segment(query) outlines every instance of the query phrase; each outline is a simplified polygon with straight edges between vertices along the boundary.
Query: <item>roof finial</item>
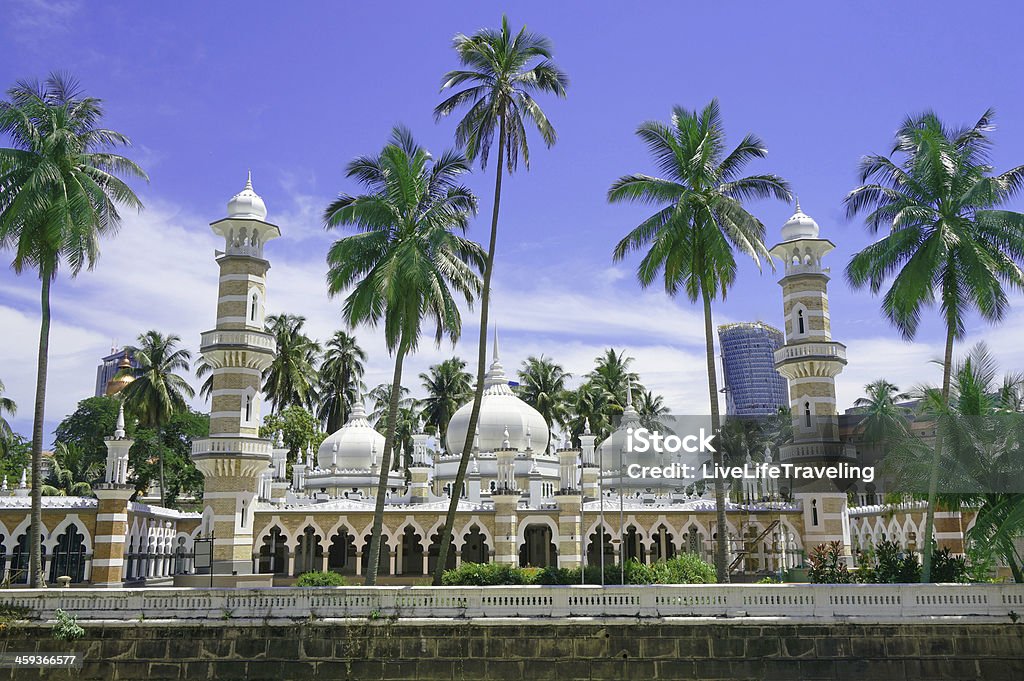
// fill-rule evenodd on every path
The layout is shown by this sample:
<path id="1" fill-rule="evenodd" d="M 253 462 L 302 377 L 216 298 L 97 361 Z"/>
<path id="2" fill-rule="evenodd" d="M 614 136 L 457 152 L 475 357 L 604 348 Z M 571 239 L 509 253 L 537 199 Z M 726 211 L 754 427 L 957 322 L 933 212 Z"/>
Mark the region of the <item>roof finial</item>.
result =
<path id="1" fill-rule="evenodd" d="M 494 327 L 493 350 L 493 359 L 496 363 L 500 359 L 499 354 L 499 342 L 497 325 L 495 323 Z"/>
<path id="2" fill-rule="evenodd" d="M 125 428 L 124 405 L 123 399 L 119 404 L 119 409 L 114 434 L 115 439 L 124 439 L 126 435 Z"/>
<path id="3" fill-rule="evenodd" d="M 632 379 L 630 378 L 627 383 L 626 407 L 632 407 L 633 405 L 632 393 L 633 387 Z"/>
<path id="4" fill-rule="evenodd" d="M 247 171 L 247 181 L 244 189 L 253 190 L 251 178 L 251 169 L 250 169 L 248 170 Z"/>
<path id="5" fill-rule="evenodd" d="M 800 203 L 798 195 L 794 195 L 796 207 L 796 212 L 798 213 L 802 212 L 801 206 Z"/>

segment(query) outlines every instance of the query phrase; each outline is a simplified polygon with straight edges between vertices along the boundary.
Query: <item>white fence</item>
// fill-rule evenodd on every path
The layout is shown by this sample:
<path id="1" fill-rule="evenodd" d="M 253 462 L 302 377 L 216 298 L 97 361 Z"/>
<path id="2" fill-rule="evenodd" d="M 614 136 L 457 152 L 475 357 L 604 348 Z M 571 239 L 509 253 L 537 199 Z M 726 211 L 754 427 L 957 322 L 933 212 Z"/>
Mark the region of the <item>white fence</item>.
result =
<path id="1" fill-rule="evenodd" d="M 567 617 L 757 617 L 819 619 L 867 618 L 875 621 L 958 616 L 1008 617 L 1011 611 L 1024 613 L 1024 585 L 665 585 L 614 587 L 584 586 L 442 587 L 360 587 L 225 589 L 156 588 L 116 590 L 92 589 L 0 590 L 0 604 L 29 608 L 35 616 L 51 620 L 59 607 L 83 619 L 130 620 L 188 620 L 350 618 L 404 617 L 435 618 L 481 617 L 486 618 Z"/>

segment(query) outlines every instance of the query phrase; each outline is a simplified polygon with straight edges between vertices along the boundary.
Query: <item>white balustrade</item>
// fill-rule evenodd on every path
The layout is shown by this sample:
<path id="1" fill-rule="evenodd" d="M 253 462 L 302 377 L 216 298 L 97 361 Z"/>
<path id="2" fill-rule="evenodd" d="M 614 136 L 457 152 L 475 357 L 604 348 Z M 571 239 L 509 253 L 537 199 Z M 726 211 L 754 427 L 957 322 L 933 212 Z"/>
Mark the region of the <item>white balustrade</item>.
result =
<path id="1" fill-rule="evenodd" d="M 789 619 L 888 621 L 923 618 L 968 617 L 1008 618 L 1010 611 L 1024 611 L 1024 585 L 1008 584 L 940 585 L 830 585 L 786 584 L 782 585 L 662 585 L 614 587 L 584 586 L 440 587 L 363 587 L 232 589 L 184 589 L 180 588 L 37 590 L 16 589 L 0 591 L 0 603 L 29 608 L 36 616 L 51 620 L 59 607 L 84 620 L 171 620 L 267 619 L 405 617 L 428 618 L 632 617 L 763 617 Z"/>
<path id="2" fill-rule="evenodd" d="M 201 348 L 206 348 L 218 345 L 255 347 L 273 352 L 276 348 L 276 343 L 272 336 L 266 333 L 244 330 L 215 330 L 206 332 L 201 335 Z"/>
<path id="3" fill-rule="evenodd" d="M 835 358 L 846 361 L 846 348 L 843 344 L 836 342 L 819 343 L 815 341 L 784 346 L 774 352 L 774 359 L 776 363 L 787 360 L 817 357 Z"/>

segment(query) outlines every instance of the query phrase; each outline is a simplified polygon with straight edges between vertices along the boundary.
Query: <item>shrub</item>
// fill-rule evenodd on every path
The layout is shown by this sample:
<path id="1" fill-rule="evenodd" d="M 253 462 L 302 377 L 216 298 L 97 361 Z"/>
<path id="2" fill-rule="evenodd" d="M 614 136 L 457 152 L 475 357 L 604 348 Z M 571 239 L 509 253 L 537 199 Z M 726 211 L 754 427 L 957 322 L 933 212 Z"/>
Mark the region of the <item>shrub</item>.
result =
<path id="1" fill-rule="evenodd" d="M 808 575 L 812 583 L 847 584 L 853 581 L 852 576 L 848 569 L 842 553 L 842 545 L 838 540 L 824 544 L 820 544 L 813 549 L 808 557 L 809 567 Z"/>
<path id="2" fill-rule="evenodd" d="M 920 581 L 920 574 L 921 568 L 915 555 L 910 552 L 904 552 L 896 541 L 882 541 L 877 544 L 875 551 L 875 566 L 871 577 L 872 583 L 916 583 Z"/>
<path id="3" fill-rule="evenodd" d="M 345 577 L 337 573 L 329 571 L 311 571 L 302 573 L 297 580 L 296 585 L 302 587 L 348 586 L 348 582 Z"/>
<path id="4" fill-rule="evenodd" d="M 445 571 L 442 581 L 444 585 L 461 586 L 528 585 L 532 584 L 545 585 L 602 584 L 601 566 L 587 566 L 581 574 L 580 568 L 520 568 L 506 565 L 469 563 L 464 563 L 458 569 Z M 715 571 L 711 565 L 692 554 L 683 554 L 668 561 L 647 565 L 634 560 L 627 562 L 624 568 L 611 563 L 605 566 L 603 583 L 607 585 L 620 585 L 624 571 L 626 584 L 699 584 L 715 582 Z"/>
<path id="5" fill-rule="evenodd" d="M 932 562 L 931 581 L 938 583 L 961 583 L 970 581 L 966 559 L 962 556 L 953 556 L 948 547 L 944 547 L 940 550 L 933 551 Z"/>
<path id="6" fill-rule="evenodd" d="M 53 632 L 53 638 L 64 641 L 72 641 L 77 640 L 85 636 L 85 631 L 77 622 L 76 617 L 58 608 L 55 613 L 56 621 Z"/>

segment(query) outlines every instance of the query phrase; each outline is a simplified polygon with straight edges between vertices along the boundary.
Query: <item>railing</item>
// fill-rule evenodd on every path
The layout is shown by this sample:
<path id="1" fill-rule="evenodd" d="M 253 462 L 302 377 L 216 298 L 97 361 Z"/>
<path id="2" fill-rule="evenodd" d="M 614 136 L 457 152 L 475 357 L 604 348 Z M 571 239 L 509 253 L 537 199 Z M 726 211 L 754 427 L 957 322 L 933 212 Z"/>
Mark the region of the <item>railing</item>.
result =
<path id="1" fill-rule="evenodd" d="M 214 437 L 194 440 L 192 444 L 192 455 L 224 453 L 245 454 L 270 457 L 272 453 L 273 445 L 271 441 L 253 438 Z"/>
<path id="2" fill-rule="evenodd" d="M 277 348 L 274 338 L 269 334 L 262 332 L 243 330 L 213 330 L 201 334 L 201 349 L 219 345 L 255 347 L 273 352 Z"/>
<path id="3" fill-rule="evenodd" d="M 88 589 L 0 590 L 0 603 L 28 608 L 33 616 L 51 620 L 59 607 L 83 620 L 112 619 L 179 620 L 349 618 L 404 617 L 426 618 L 624 617 L 759 617 L 809 619 L 856 619 L 876 621 L 970 616 L 1008 618 L 1011 611 L 1024 611 L 1024 585 L 822 585 L 796 584 L 788 585 L 662 585 L 615 587 L 581 586 L 459 587 L 373 587 L 218 589 L 157 588 L 114 590 Z"/>
<path id="4" fill-rule="evenodd" d="M 846 348 L 843 344 L 836 342 L 810 342 L 784 346 L 774 352 L 774 359 L 776 363 L 789 360 L 817 357 L 835 358 L 843 361 L 847 360 Z"/>

